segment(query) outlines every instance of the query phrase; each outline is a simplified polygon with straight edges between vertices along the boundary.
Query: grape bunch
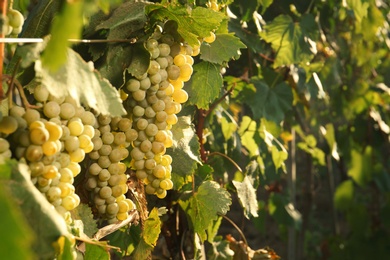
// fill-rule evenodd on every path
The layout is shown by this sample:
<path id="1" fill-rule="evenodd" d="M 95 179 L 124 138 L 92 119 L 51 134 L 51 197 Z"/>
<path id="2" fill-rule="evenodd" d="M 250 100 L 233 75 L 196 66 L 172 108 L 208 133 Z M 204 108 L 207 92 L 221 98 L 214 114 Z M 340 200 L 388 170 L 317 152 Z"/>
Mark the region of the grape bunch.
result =
<path id="1" fill-rule="evenodd" d="M 134 141 L 132 142 L 133 148 L 131 152 L 131 166 L 136 172 L 136 176 L 146 184 L 145 189 L 146 193 L 151 194 L 156 194 L 158 198 L 163 198 L 167 195 L 167 190 L 172 189 L 173 185 L 171 180 L 172 162 L 172 157 L 166 154 L 166 149 L 172 146 L 173 142 L 171 129 L 173 125 L 177 123 L 178 119 L 176 115 L 180 112 L 182 108 L 181 104 L 188 100 L 188 94 L 183 88 L 185 83 L 189 80 L 193 72 L 192 66 L 194 62 L 193 57 L 199 54 L 199 47 L 192 48 L 188 45 L 176 42 L 174 38 L 171 34 L 160 31 L 160 33 L 154 33 L 152 37 L 146 41 L 145 48 L 149 51 L 151 58 L 149 67 L 146 73 L 138 77 L 134 77 L 127 81 L 123 89 L 128 95 L 125 105 L 131 113 L 133 122 L 133 127 L 137 134 Z"/>
<path id="2" fill-rule="evenodd" d="M 98 212 L 101 219 L 105 219 L 110 223 L 114 223 L 120 220 L 124 220 L 128 218 L 128 212 L 136 207 L 133 202 L 125 196 L 128 190 L 127 182 L 128 176 L 126 173 L 127 167 L 122 161 L 128 157 L 129 153 L 128 149 L 130 142 L 134 140 L 134 132 L 131 120 L 127 118 L 115 117 L 100 114 L 97 118 L 95 134 L 92 140 L 94 147 L 93 151 L 89 155 L 92 162 L 85 177 L 86 177 L 85 188 L 91 192 L 91 200 Z"/>
<path id="3" fill-rule="evenodd" d="M 7 17 L 6 22 L 3 28 L 4 34 L 7 35 L 19 35 L 22 30 L 22 29 L 24 22 L 24 16 L 17 10 L 10 8 L 7 12 Z"/>
<path id="4" fill-rule="evenodd" d="M 83 107 L 76 104 L 75 100 L 70 97 L 66 97 L 58 99 L 50 95 L 47 89 L 43 86 L 37 86 L 34 90 L 34 97 L 42 106 L 38 109 L 25 109 L 19 106 L 13 106 L 9 112 L 9 116 L 2 119 L 7 122 L 8 128 L 9 139 L 12 144 L 14 157 L 25 160 L 30 169 L 32 181 L 38 189 L 64 218 L 68 224 L 72 222 L 70 211 L 74 209 L 80 204 L 80 198 L 75 192 L 74 179 L 81 171 L 80 163 L 84 160 L 86 154 L 93 150 L 93 144 L 92 139 L 95 134 L 95 130 L 93 126 L 96 121 L 94 114 L 84 109 Z"/>

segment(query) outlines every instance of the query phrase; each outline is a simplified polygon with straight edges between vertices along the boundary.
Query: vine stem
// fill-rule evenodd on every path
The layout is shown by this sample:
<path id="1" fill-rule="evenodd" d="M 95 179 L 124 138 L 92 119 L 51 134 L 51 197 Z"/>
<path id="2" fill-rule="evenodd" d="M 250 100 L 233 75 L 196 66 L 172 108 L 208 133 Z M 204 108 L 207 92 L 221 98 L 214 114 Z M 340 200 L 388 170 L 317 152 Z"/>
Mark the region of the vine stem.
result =
<path id="1" fill-rule="evenodd" d="M 204 147 L 203 140 L 203 131 L 206 117 L 214 110 L 217 105 L 223 101 L 226 97 L 232 93 L 236 86 L 235 82 L 232 87 L 226 92 L 216 101 L 210 106 L 208 110 L 200 109 L 198 107 L 198 123 L 196 129 L 196 133 L 198 137 L 200 145 L 200 154 L 202 162 L 207 162 L 207 153 Z"/>
<path id="2" fill-rule="evenodd" d="M 218 155 L 223 157 L 229 160 L 241 173 L 243 172 L 240 166 L 232 159 L 226 155 L 222 153 L 218 152 L 213 152 L 209 154 L 209 156 Z"/>
<path id="3" fill-rule="evenodd" d="M 222 217 L 226 220 L 235 228 L 242 238 L 245 244 L 247 250 L 248 244 L 247 240 L 242 230 L 228 217 L 224 215 L 219 215 Z"/>
<path id="4" fill-rule="evenodd" d="M 5 97 L 3 88 L 2 84 L 3 80 L 3 73 L 2 75 L 3 69 L 4 50 L 4 43 L 0 42 L 0 100 L 4 99 Z M 0 4 L 1 14 L 4 18 L 6 16 L 7 6 L 7 0 L 0 0 Z M 0 39 L 4 38 L 5 36 L 3 31 L 1 29 L 0 35 Z"/>

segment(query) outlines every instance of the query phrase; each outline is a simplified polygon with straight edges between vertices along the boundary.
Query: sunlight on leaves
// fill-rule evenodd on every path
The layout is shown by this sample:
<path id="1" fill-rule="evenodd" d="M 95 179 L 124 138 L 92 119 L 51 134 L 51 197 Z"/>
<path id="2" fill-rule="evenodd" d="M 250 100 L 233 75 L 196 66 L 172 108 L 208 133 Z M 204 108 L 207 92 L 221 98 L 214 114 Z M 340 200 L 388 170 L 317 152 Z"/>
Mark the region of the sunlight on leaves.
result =
<path id="1" fill-rule="evenodd" d="M 93 68 L 93 64 L 85 62 L 77 53 L 70 49 L 69 48 L 67 53 L 68 57 L 66 63 L 55 73 L 42 66 L 42 63 L 38 60 L 35 64 L 35 69 L 37 76 L 42 84 L 45 85 L 51 94 L 56 97 L 61 97 L 69 95 L 77 101 L 82 103 L 90 107 L 103 114 L 110 114 L 113 116 L 119 116 L 125 114 L 125 112 L 118 91 L 111 85 L 109 81 L 101 77 L 99 73 Z"/>

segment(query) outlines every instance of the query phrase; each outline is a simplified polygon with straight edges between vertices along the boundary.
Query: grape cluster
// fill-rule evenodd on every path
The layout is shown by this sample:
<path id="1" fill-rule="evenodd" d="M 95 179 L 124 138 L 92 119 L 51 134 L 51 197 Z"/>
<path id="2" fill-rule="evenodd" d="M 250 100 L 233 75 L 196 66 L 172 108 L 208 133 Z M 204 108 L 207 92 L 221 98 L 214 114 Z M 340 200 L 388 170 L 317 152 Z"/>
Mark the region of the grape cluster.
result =
<path id="1" fill-rule="evenodd" d="M 22 30 L 22 29 L 24 22 L 24 16 L 17 10 L 10 8 L 7 12 L 7 21 L 4 29 L 5 33 L 3 34 L 8 35 L 19 35 Z"/>
<path id="2" fill-rule="evenodd" d="M 182 108 L 181 104 L 188 100 L 188 94 L 183 88 L 185 82 L 189 80 L 192 74 L 193 70 L 192 66 L 194 62 L 192 56 L 196 56 L 199 52 L 199 47 L 193 48 L 185 44 L 175 42 L 174 37 L 169 33 L 156 33 L 149 39 L 145 42 L 145 48 L 149 51 L 151 58 L 149 67 L 147 73 L 138 77 L 133 78 L 127 81 L 123 89 L 128 95 L 127 99 L 125 103 L 132 116 L 133 126 L 137 134 L 132 143 L 133 147 L 131 154 L 131 166 L 136 172 L 136 176 L 146 184 L 145 191 L 149 194 L 155 194 L 160 198 L 164 198 L 167 194 L 166 190 L 172 189 L 173 185 L 171 178 L 171 169 L 172 157 L 166 154 L 166 149 L 172 146 L 173 142 L 171 129 L 173 125 L 177 123 L 178 119 L 176 115 L 180 112 Z"/>
<path id="3" fill-rule="evenodd" d="M 38 189 L 65 219 L 69 223 L 72 221 L 70 211 L 76 208 L 80 202 L 80 198 L 75 192 L 75 187 L 73 186 L 74 178 L 81 172 L 81 167 L 79 163 L 83 161 L 86 154 L 93 150 L 93 144 L 92 139 L 95 134 L 95 130 L 93 126 L 96 121 L 94 114 L 77 105 L 75 101 L 71 97 L 57 98 L 51 96 L 46 88 L 42 86 L 37 86 L 34 90 L 34 96 L 37 101 L 42 103 L 40 109 L 24 109 L 23 107 L 13 106 L 9 112 L 9 116 L 3 118 L 8 126 L 5 132 L 13 130 L 9 140 L 14 144 L 13 155 L 18 159 L 25 159 L 30 169 L 32 181 Z"/>
<path id="4" fill-rule="evenodd" d="M 92 201 L 99 213 L 100 218 L 108 220 L 109 223 L 114 223 L 120 220 L 124 220 L 128 218 L 128 211 L 135 208 L 134 203 L 125 196 L 128 190 L 127 181 L 128 177 L 126 173 L 127 167 L 122 161 L 128 157 L 129 153 L 127 149 L 134 138 L 134 132 L 131 120 L 127 118 L 115 117 L 104 115 L 98 115 L 97 120 L 95 134 L 92 140 L 94 147 L 93 151 L 89 155 L 92 162 L 86 175 L 86 179 L 85 188 L 91 192 Z"/>

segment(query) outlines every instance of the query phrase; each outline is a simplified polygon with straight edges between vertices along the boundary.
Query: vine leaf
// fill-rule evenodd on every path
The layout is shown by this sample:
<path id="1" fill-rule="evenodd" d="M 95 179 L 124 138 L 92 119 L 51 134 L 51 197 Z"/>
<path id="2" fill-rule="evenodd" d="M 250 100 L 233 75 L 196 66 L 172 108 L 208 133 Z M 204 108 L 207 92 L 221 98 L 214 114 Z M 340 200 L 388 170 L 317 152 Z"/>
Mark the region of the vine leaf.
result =
<path id="1" fill-rule="evenodd" d="M 208 109 L 210 104 L 219 96 L 223 81 L 220 71 L 219 65 L 204 61 L 197 64 L 193 66 L 194 72 L 191 78 L 190 82 L 186 85 L 186 89 L 189 95 L 189 104 L 195 105 L 201 109 Z"/>
<path id="2" fill-rule="evenodd" d="M 254 119 L 259 119 L 263 117 L 276 123 L 280 123 L 284 118 L 286 112 L 292 109 L 293 95 L 291 89 L 286 83 L 282 81 L 275 86 L 271 87 L 264 81 L 260 79 L 256 78 L 252 78 L 251 82 L 255 85 L 256 89 L 256 93 L 253 93 L 253 95 L 248 97 L 247 105 L 250 105 L 252 111 L 254 115 Z"/>
<path id="3" fill-rule="evenodd" d="M 258 204 L 256 195 L 256 191 L 251 180 L 248 176 L 245 176 L 242 182 L 237 181 L 233 180 L 232 182 L 233 184 L 236 188 L 238 197 L 241 204 L 244 209 L 244 211 L 245 217 L 249 219 L 250 216 L 257 217 L 258 217 Z"/>
<path id="4" fill-rule="evenodd" d="M 177 124 L 173 125 L 172 129 L 173 137 L 173 145 L 172 149 L 167 149 L 167 154 L 171 155 L 173 159 L 172 164 L 172 172 L 177 175 L 184 176 L 191 174 L 197 168 L 197 163 L 201 163 L 199 156 L 200 156 L 199 150 L 200 148 L 197 136 L 193 127 L 191 123 L 191 116 L 180 116 L 178 120 Z"/>
<path id="5" fill-rule="evenodd" d="M 61 65 L 65 63 L 67 58 L 67 49 L 69 45 L 68 39 L 78 39 L 80 36 L 83 24 L 83 1 L 66 1 L 63 5 L 60 11 L 53 21 L 51 32 L 51 36 L 46 48 L 46 49 L 41 58 L 43 66 L 50 71 L 54 72 L 60 69 Z"/>
<path id="6" fill-rule="evenodd" d="M 94 234 L 98 231 L 97 224 L 96 220 L 95 220 L 91 209 L 87 204 L 81 203 L 71 213 L 75 216 L 72 218 L 82 220 L 83 228 L 83 232 L 89 237 L 93 237 Z"/>
<path id="7" fill-rule="evenodd" d="M 124 3 L 114 10 L 107 20 L 103 21 L 95 27 L 95 31 L 100 30 L 107 29 L 109 30 L 108 34 L 107 39 L 126 39 L 130 37 L 135 31 L 142 29 L 147 21 L 147 18 L 145 14 L 145 9 L 146 3 L 140 2 L 134 2 L 130 1 Z"/>
<path id="8" fill-rule="evenodd" d="M 134 76 L 140 76 L 147 72 L 148 68 L 149 68 L 150 58 L 150 54 L 148 50 L 147 51 L 143 45 L 144 44 L 135 44 L 133 48 L 132 57 L 129 65 L 127 71 Z"/>
<path id="9" fill-rule="evenodd" d="M 45 259 L 53 258 L 56 253 L 55 249 L 51 244 L 54 243 L 62 236 L 67 236 L 69 235 L 65 221 L 33 184 L 30 179 L 29 169 L 27 165 L 22 163 L 15 163 L 12 167 L 12 171 L 11 180 L 4 186 L 9 196 L 15 199 L 15 204 L 19 206 L 28 224 L 35 234 L 33 249 L 38 256 Z M 69 250 L 69 248 L 65 249 L 63 250 Z"/>
<path id="10" fill-rule="evenodd" d="M 110 258 L 109 252 L 103 247 L 99 245 L 87 243 L 85 243 L 86 249 L 85 247 L 85 252 L 84 259 L 87 260 L 100 259 L 105 260 L 109 260 Z"/>
<path id="11" fill-rule="evenodd" d="M 342 210 L 346 210 L 353 205 L 354 189 L 354 185 L 352 180 L 351 179 L 349 180 L 343 181 L 337 188 L 334 195 L 334 204 L 337 209 Z"/>
<path id="12" fill-rule="evenodd" d="M 230 248 L 229 241 L 225 240 L 223 240 L 219 237 L 216 241 L 211 242 L 211 247 L 209 250 L 207 255 L 207 259 L 212 260 L 233 260 L 235 255 L 234 251 Z"/>
<path id="13" fill-rule="evenodd" d="M 42 84 L 45 85 L 51 94 L 56 97 L 61 97 L 69 95 L 73 97 L 78 102 L 80 101 L 99 112 L 103 114 L 110 114 L 114 116 L 119 116 L 125 114 L 125 112 L 118 91 L 111 85 L 109 81 L 101 77 L 101 76 L 93 67 L 93 63 L 86 63 L 77 53 L 70 49 L 68 49 L 68 57 L 66 62 L 57 72 L 53 72 L 42 66 L 42 63 L 39 59 L 35 64 L 35 71 Z"/>
<path id="14" fill-rule="evenodd" d="M 7 183 L 6 179 L 9 179 L 11 174 L 13 165 L 17 163 L 14 161 L 9 161 L 5 163 L 0 162 L 0 197 L 1 219 L 0 232 L 2 235 L 0 246 L 0 255 L 6 259 L 32 259 L 32 250 L 33 234 L 31 229 L 28 225 L 22 214 L 23 210 L 20 210 L 18 206 L 7 191 Z"/>
<path id="15" fill-rule="evenodd" d="M 221 188 L 217 182 L 211 181 L 204 181 L 199 187 L 196 193 L 189 199 L 185 201 L 179 200 L 180 205 L 187 213 L 192 223 L 195 232 L 199 234 L 200 238 L 204 241 L 207 237 L 206 231 L 210 225 L 212 225 L 214 220 L 216 220 L 219 214 L 223 215 L 227 213 L 231 204 L 231 200 L 230 195 L 225 189 Z"/>
<path id="16" fill-rule="evenodd" d="M 220 64 L 227 62 L 232 59 L 238 59 L 241 54 L 240 51 L 241 48 L 246 48 L 246 45 L 241 42 L 239 38 L 235 37 L 232 33 L 227 33 L 225 34 L 217 34 L 214 42 L 210 44 L 205 43 L 201 45 L 201 54 L 200 58 L 205 61 Z"/>
<path id="17" fill-rule="evenodd" d="M 295 23 L 289 15 L 280 15 L 264 27 L 264 31 L 260 35 L 266 42 L 271 43 L 272 48 L 277 52 L 273 67 L 275 68 L 292 64 L 294 64 L 310 62 L 316 52 L 314 44 L 318 36 L 318 29 L 313 16 L 308 14 L 302 16 L 300 23 Z"/>
<path id="18" fill-rule="evenodd" d="M 371 146 L 367 146 L 362 154 L 361 152 L 360 152 L 356 150 L 355 149 L 351 150 L 351 161 L 350 166 L 348 170 L 348 175 L 351 176 L 354 181 L 361 186 L 363 186 L 367 184 L 372 178 L 372 171 L 373 173 L 372 164 L 372 156 L 373 151 Z"/>
<path id="19" fill-rule="evenodd" d="M 241 138 L 241 142 L 244 147 L 248 149 L 250 156 L 256 156 L 260 154 L 259 147 L 256 143 L 255 139 L 254 139 L 256 131 L 257 131 L 257 123 L 249 117 L 247 116 L 243 116 L 241 124 L 239 128 L 238 133 L 239 134 Z"/>
<path id="20" fill-rule="evenodd" d="M 302 221 L 302 217 L 299 211 L 290 203 L 286 197 L 281 194 L 277 193 L 271 193 L 271 195 L 268 202 L 268 206 L 270 215 L 274 217 L 279 224 L 294 226 L 297 228 L 301 225 Z"/>
<path id="21" fill-rule="evenodd" d="M 162 223 L 159 217 L 159 213 L 158 208 L 153 208 L 145 222 L 140 243 L 138 244 L 136 249 L 134 253 L 134 259 L 148 259 L 148 257 L 151 253 L 152 250 L 156 244 L 161 230 L 161 227 Z"/>
<path id="22" fill-rule="evenodd" d="M 198 37 L 204 38 L 210 35 L 210 31 L 216 30 L 219 26 L 222 21 L 226 16 L 220 12 L 216 12 L 208 8 L 198 7 L 194 8 L 191 12 L 190 10 L 184 7 L 170 5 L 167 7 L 160 5 L 150 5 L 146 7 L 146 11 L 149 15 L 155 19 L 160 20 L 164 20 L 168 19 L 177 22 L 178 26 L 177 31 L 183 38 L 186 42 L 192 46 L 199 45 Z"/>

